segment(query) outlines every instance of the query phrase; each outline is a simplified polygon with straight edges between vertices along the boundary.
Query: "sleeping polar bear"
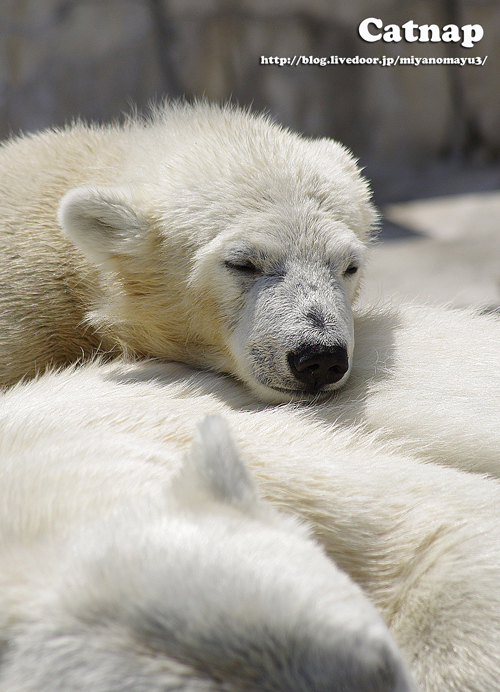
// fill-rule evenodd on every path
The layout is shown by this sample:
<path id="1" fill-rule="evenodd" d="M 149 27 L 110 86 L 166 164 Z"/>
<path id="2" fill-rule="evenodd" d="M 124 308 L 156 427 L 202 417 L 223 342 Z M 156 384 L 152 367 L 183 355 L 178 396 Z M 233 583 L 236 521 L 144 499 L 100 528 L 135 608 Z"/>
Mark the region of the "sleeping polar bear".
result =
<path id="1" fill-rule="evenodd" d="M 118 459 L 129 479 L 127 494 L 141 483 L 141 477 L 177 473 L 179 455 L 188 447 L 197 422 L 209 413 L 227 417 L 263 495 L 277 506 L 308 520 L 327 553 L 362 589 L 379 610 L 406 659 L 419 688 L 424 692 L 500 692 L 500 484 L 494 479 L 422 461 L 391 449 L 393 443 L 381 443 L 376 434 L 365 434 L 359 426 L 319 422 L 322 406 L 305 407 L 294 404 L 271 407 L 260 405 L 236 381 L 211 373 L 194 371 L 180 364 L 145 363 L 92 365 L 49 375 L 6 391 L 0 398 L 0 459 L 11 459 L 11 467 L 36 488 L 50 484 L 51 521 L 59 520 L 62 528 L 80 523 L 82 512 L 98 518 L 124 489 L 112 476 L 103 481 L 109 459 Z M 68 458 L 77 487 L 99 483 L 98 505 L 75 497 L 45 471 L 41 477 L 26 472 L 23 459 L 48 459 L 50 464 Z M 32 527 L 32 491 L 28 487 L 22 496 L 14 494 L 0 505 L 9 518 L 20 502 L 29 511 L 20 533 L 27 532 L 27 554 L 35 548 L 28 541 Z M 477 457 L 481 457 L 481 430 L 471 427 L 461 435 L 475 441 Z M 153 506 L 162 483 L 152 482 L 149 491 Z M 68 574 L 78 573 L 80 567 L 69 564 Z M 132 458 L 137 465 L 129 470 L 126 460 Z M 16 577 L 31 573 L 21 567 Z M 116 551 L 103 558 L 112 563 Z"/>
<path id="2" fill-rule="evenodd" d="M 341 424 L 349 428 L 358 425 L 363 431 L 376 434 L 378 439 L 389 442 L 400 451 L 424 460 L 478 473 L 487 473 L 500 478 L 500 319 L 494 314 L 477 314 L 471 310 L 408 304 L 359 305 L 355 312 L 355 334 L 356 346 L 351 374 L 347 385 L 329 400 L 305 408 L 310 416 L 327 423 Z"/>
<path id="3" fill-rule="evenodd" d="M 0 635 L 1 639 L 0 686 L 2 692 L 160 692 L 175 690 L 191 692 L 280 692 L 417 692 L 381 617 L 356 585 L 330 562 L 299 522 L 274 510 L 269 504 L 260 499 L 221 418 L 207 417 L 180 472 L 172 479 L 172 468 L 180 462 L 176 446 L 155 442 L 146 445 L 126 433 L 108 437 L 54 437 L 39 429 L 27 447 L 9 433 L 2 436 L 0 503 Z"/>
<path id="4" fill-rule="evenodd" d="M 14 139 L 0 148 L 0 384 L 11 384 L 50 365 L 65 365 L 96 351 L 158 357 L 230 373 L 245 381 L 261 398 L 274 402 L 328 393 L 346 382 L 352 362 L 353 330 L 351 307 L 365 258 L 365 245 L 375 218 L 367 186 L 350 154 L 337 142 L 302 138 L 261 117 L 237 109 L 200 104 L 164 107 L 148 120 L 133 119 L 121 126 L 91 127 L 78 123 L 66 129 Z"/>

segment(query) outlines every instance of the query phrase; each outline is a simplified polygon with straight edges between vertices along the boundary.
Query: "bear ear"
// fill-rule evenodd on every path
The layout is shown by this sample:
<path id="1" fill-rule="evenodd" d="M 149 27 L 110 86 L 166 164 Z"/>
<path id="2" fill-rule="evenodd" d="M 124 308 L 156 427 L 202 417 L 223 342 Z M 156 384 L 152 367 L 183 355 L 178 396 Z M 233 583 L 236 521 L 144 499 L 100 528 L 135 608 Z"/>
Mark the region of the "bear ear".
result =
<path id="1" fill-rule="evenodd" d="M 86 255 L 92 263 L 101 264 L 118 254 L 133 254 L 146 228 L 146 222 L 134 211 L 129 202 L 131 196 L 125 189 L 78 187 L 69 191 L 61 200 L 58 212 L 58 221 L 63 231 L 70 241 Z"/>
<path id="2" fill-rule="evenodd" d="M 172 487 L 175 497 L 183 503 L 196 507 L 200 504 L 200 499 L 236 507 L 242 511 L 253 514 L 266 504 L 259 497 L 253 481 L 240 457 L 239 452 L 224 419 L 216 414 L 205 418 L 198 428 L 189 453 L 186 458 L 180 473 L 174 480 Z"/>

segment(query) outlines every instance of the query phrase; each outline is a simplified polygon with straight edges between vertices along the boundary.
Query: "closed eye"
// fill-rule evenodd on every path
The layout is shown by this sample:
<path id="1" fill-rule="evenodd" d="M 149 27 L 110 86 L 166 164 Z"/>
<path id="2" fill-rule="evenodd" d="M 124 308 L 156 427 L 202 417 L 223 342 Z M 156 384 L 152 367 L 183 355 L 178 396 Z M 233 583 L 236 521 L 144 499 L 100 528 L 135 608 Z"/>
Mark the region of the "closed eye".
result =
<path id="1" fill-rule="evenodd" d="M 236 261 L 225 260 L 224 263 L 225 267 L 233 271 L 248 274 L 253 274 L 257 273 L 258 269 L 252 262 L 248 260 Z"/>
<path id="2" fill-rule="evenodd" d="M 345 270 L 344 275 L 351 275 L 356 274 L 359 268 L 357 265 L 353 264 L 352 264 Z"/>

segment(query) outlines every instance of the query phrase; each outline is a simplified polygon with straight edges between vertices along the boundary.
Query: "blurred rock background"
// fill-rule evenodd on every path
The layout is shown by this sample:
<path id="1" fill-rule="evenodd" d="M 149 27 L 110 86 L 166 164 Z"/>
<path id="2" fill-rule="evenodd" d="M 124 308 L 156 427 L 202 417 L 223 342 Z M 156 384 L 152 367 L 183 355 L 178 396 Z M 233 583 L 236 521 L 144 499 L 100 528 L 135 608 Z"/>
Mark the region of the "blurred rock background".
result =
<path id="1" fill-rule="evenodd" d="M 500 188 L 500 0 L 0 0 L 0 137 L 66 123 L 76 117 L 107 122 L 136 105 L 141 108 L 163 95 L 228 99 L 269 111 L 277 120 L 305 134 L 332 136 L 349 146 L 359 158 L 373 184 L 375 200 L 385 215 L 379 246 L 375 249 L 367 289 L 372 295 L 392 293 L 428 300 L 477 305 L 486 309 L 500 305 L 500 203 L 494 192 Z M 357 27 L 366 16 L 400 25 L 411 19 L 419 24 L 482 24 L 485 34 L 472 50 L 448 43 L 366 43 L 358 37 Z M 296 55 L 329 56 L 488 57 L 484 66 L 409 66 L 383 67 L 371 65 L 283 66 L 261 64 L 261 56 L 292 57 Z"/>

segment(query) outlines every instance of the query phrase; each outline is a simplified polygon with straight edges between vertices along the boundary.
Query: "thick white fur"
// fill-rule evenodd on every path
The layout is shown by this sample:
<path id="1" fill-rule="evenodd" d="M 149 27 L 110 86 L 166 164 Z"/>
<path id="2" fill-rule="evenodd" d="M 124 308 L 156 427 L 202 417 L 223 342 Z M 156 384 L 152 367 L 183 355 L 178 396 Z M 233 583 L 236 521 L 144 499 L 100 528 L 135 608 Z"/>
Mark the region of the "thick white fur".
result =
<path id="1" fill-rule="evenodd" d="M 500 477 L 500 320 L 498 316 L 476 314 L 472 311 L 406 304 L 360 307 L 355 316 L 356 348 L 352 373 L 347 386 L 329 401 L 310 410 L 313 416 L 328 423 L 335 422 L 351 427 L 353 423 L 359 424 L 363 430 L 375 433 L 379 439 L 389 441 L 400 450 L 423 460 L 448 465 L 468 471 L 481 472 Z"/>
<path id="2" fill-rule="evenodd" d="M 121 459 L 135 458 L 149 474 L 169 474 L 177 468 L 176 454 L 164 456 L 163 444 L 184 451 L 197 421 L 208 413 L 222 414 L 228 419 L 266 499 L 308 520 L 331 558 L 355 580 L 376 605 L 403 652 L 421 689 L 427 692 L 490 692 L 500 690 L 500 485 L 492 479 L 416 459 L 418 455 L 452 464 L 456 444 L 450 444 L 450 458 L 445 459 L 446 435 L 433 452 L 433 427 L 422 427 L 414 455 L 400 453 L 355 426 L 320 422 L 326 412 L 342 411 L 342 398 L 320 407 L 288 405 L 268 409 L 258 404 L 236 383 L 221 376 L 188 370 L 185 366 L 147 363 L 127 365 L 88 365 L 76 371 L 50 375 L 7 392 L 1 400 L 3 441 L 2 455 L 46 455 L 49 459 L 71 454 L 79 484 L 92 477 L 79 459 L 95 459 L 98 469 L 117 449 Z M 399 388 L 398 367 L 407 372 L 398 354 L 411 354 L 412 339 L 405 340 L 395 327 L 406 319 L 415 326 L 435 314 L 437 325 L 438 312 L 415 308 L 399 318 L 386 312 L 387 344 L 392 344 L 391 358 L 380 363 L 366 387 L 359 389 L 358 413 L 388 399 L 391 375 Z M 458 376 L 448 381 L 443 371 L 439 378 L 427 377 L 421 381 L 427 403 L 439 410 L 439 397 L 431 398 L 433 383 L 447 382 L 449 388 L 443 393 L 447 407 L 449 437 L 476 439 L 476 457 L 481 458 L 484 433 L 478 420 L 461 433 L 459 420 L 467 417 L 468 398 L 458 396 L 462 389 Z M 82 511 L 83 502 L 66 501 L 62 485 L 54 494 L 61 529 L 81 521 L 82 512 L 96 512 L 94 501 Z M 494 321 L 453 312 L 447 316 L 458 324 L 496 329 Z M 98 506 L 112 505 L 121 489 L 113 482 L 102 484 Z M 35 506 L 24 531 L 27 543 L 46 521 Z M 440 371 L 453 350 L 434 346 L 428 351 L 438 358 L 426 363 Z M 482 386 L 479 366 L 468 372 L 473 404 L 478 394 L 472 385 Z M 380 438 L 397 437 L 397 415 L 395 421 L 386 420 Z M 415 380 L 408 379 L 410 407 L 419 391 Z M 497 390 L 486 390 L 487 410 L 492 412 Z M 383 359 L 384 334 L 377 330 L 377 355 Z M 426 334 L 441 343 L 440 330 Z M 418 342 L 417 352 L 424 356 L 426 349 Z M 418 431 L 418 413 L 411 429 Z M 486 343 L 475 331 L 478 345 Z M 139 483 L 131 473 L 131 484 Z M 365 337 L 371 333 L 370 321 Z"/>
<path id="3" fill-rule="evenodd" d="M 375 217 L 367 186 L 350 154 L 339 144 L 328 139 L 309 140 L 272 123 L 269 119 L 233 108 L 200 104 L 161 107 L 150 119 L 135 118 L 120 126 L 95 127 L 79 123 L 62 130 L 14 139 L 0 147 L 0 384 L 11 384 L 51 365 L 65 365 L 93 352 L 131 352 L 228 372 L 244 380 L 259 396 L 274 402 L 336 389 L 347 380 L 349 369 L 335 382 L 327 379 L 303 383 L 289 366 L 289 354 L 297 354 L 299 366 L 318 353 L 342 348 L 351 361 L 353 345 L 351 302 L 356 293 L 365 257 L 365 248 Z"/>
<path id="4" fill-rule="evenodd" d="M 19 416 L 7 416 L 2 427 L 0 506 L 0 630 L 1 642 L 0 687 L 3 692 L 165 692 L 172 689 L 205 692 L 258 690 L 356 692 L 411 692 L 416 690 L 382 619 L 357 585 L 336 568 L 297 520 L 279 513 L 260 499 L 225 425 L 217 416 L 204 420 L 181 471 L 172 477 L 180 456 L 177 446 L 118 430 L 107 435 L 91 426 L 64 432 L 49 412 L 41 427 L 33 419 L 28 436 L 17 428 L 24 415 Z"/>

